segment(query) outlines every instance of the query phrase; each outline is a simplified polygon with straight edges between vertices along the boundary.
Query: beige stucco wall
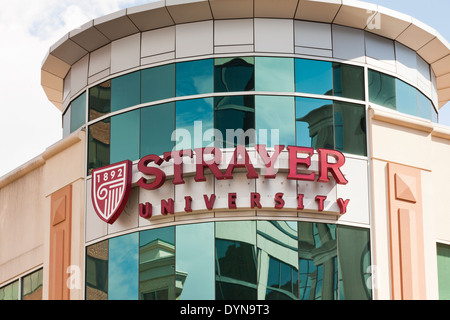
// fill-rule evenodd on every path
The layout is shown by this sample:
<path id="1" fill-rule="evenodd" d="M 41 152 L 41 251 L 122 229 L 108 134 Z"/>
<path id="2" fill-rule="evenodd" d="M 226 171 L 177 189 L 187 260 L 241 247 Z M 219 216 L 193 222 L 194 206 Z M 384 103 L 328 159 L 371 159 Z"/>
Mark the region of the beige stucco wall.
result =
<path id="1" fill-rule="evenodd" d="M 68 185 L 72 185 L 72 207 L 71 264 L 76 267 L 72 269 L 73 280 L 71 284 L 77 289 L 71 291 L 71 299 L 82 299 L 82 283 L 81 272 L 77 272 L 77 267 L 83 266 L 84 220 L 84 201 L 85 185 L 84 181 L 85 163 L 85 131 L 77 131 L 70 136 L 50 147 L 42 154 L 11 173 L 3 177 L 0 182 L 0 286 L 25 274 L 35 268 L 44 266 L 44 283 L 48 283 L 50 215 L 51 211 L 51 194 Z M 48 286 L 44 285 L 43 298 L 48 298 Z"/>
<path id="2" fill-rule="evenodd" d="M 426 121 L 380 108 L 370 108 L 369 112 L 371 184 L 372 189 L 373 253 L 376 272 L 376 299 L 392 299 L 390 268 L 390 240 L 388 174 L 387 167 L 388 163 L 398 163 L 421 171 L 421 181 L 424 245 L 425 257 L 426 299 L 438 299 L 436 242 L 450 242 L 450 225 L 449 210 L 445 200 L 449 189 L 447 185 L 450 180 L 450 170 L 447 165 L 450 154 L 450 128 L 441 127 Z"/>

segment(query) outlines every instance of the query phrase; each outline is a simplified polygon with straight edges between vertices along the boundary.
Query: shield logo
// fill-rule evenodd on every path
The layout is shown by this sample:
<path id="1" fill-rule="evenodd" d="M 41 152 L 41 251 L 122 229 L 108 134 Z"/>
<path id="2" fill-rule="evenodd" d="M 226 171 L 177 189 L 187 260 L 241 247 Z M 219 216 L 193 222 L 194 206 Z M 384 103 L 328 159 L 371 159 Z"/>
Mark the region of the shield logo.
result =
<path id="1" fill-rule="evenodd" d="M 92 192 L 91 192 L 93 207 L 100 219 L 110 224 L 114 223 L 123 211 L 127 203 L 131 189 L 132 166 L 132 162 L 128 160 L 108 166 L 93 170 L 92 175 Z"/>

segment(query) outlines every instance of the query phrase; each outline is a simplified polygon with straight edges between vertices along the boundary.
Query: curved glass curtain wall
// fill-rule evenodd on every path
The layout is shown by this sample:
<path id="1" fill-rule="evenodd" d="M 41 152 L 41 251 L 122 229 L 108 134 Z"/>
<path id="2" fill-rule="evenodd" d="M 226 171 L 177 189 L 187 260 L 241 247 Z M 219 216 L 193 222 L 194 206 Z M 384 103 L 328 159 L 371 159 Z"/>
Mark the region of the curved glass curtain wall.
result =
<path id="1" fill-rule="evenodd" d="M 233 57 L 201 60 L 169 64 L 142 70 L 114 78 L 89 89 L 87 100 L 86 92 L 73 100 L 63 117 L 64 136 L 69 134 L 88 122 L 93 122 L 101 116 L 103 120 L 89 126 L 89 170 L 126 158 L 135 160 L 150 153 L 160 154 L 173 148 L 193 148 L 212 144 L 211 139 L 194 144 L 194 140 L 182 142 L 182 136 L 171 136 L 174 129 L 193 135 L 195 121 L 202 121 L 202 134 L 215 127 L 223 135 L 215 138 L 215 146 L 232 147 L 238 142 L 226 138 L 227 129 L 248 131 L 245 142 L 247 146 L 254 144 L 257 138 L 264 138 L 258 143 L 273 144 L 270 129 L 278 129 L 279 136 L 273 136 L 279 139 L 279 143 L 332 148 L 348 153 L 366 156 L 364 112 L 361 108 L 364 100 L 364 69 L 358 66 L 326 61 L 277 57 Z M 430 100 L 417 89 L 394 77 L 369 69 L 368 76 L 370 102 L 402 112 L 437 122 L 437 114 Z M 108 114 L 141 104 L 152 104 L 137 111 L 118 115 L 105 119 Z M 361 105 L 337 100 L 332 97 L 341 97 L 361 101 Z M 212 94 L 209 98 L 189 99 L 190 96 Z M 315 98 L 298 97 L 299 94 L 314 95 Z M 264 94 L 254 95 L 258 93 L 270 92 L 278 94 L 271 96 Z M 88 114 L 86 117 L 86 103 L 88 99 Z M 216 96 L 222 92 L 225 96 Z"/>
<path id="2" fill-rule="evenodd" d="M 109 80 L 90 89 L 88 115 L 89 126 L 88 173 L 92 169 L 127 159 L 136 160 L 151 153 L 158 154 L 174 149 L 192 149 L 205 146 L 232 147 L 239 143 L 251 146 L 258 143 L 270 146 L 277 144 L 310 146 L 316 148 L 329 148 L 364 156 L 366 152 L 364 77 L 364 68 L 333 62 L 281 57 L 232 57 L 199 60 L 169 64 L 138 71 Z M 136 105 L 142 106 L 127 112 L 120 111 Z M 211 129 L 216 129 L 214 140 L 210 135 Z M 310 95 L 310 98 L 300 97 L 300 93 Z M 111 112 L 115 112 L 115 116 L 107 117 Z M 339 97 L 349 101 L 335 100 Z"/>
<path id="3" fill-rule="evenodd" d="M 359 300 L 372 299 L 371 286 L 369 229 L 322 223 L 282 221 L 224 221 L 174 226 L 137 232 L 102 241 L 86 248 L 86 300 L 174 300 L 221 300 L 244 299 L 259 300 Z"/>
<path id="4" fill-rule="evenodd" d="M 438 123 L 438 115 L 431 102 L 421 91 L 401 80 L 392 76 L 370 69 L 368 71 L 369 97 L 369 101 L 376 104 L 407 114 L 420 117 L 433 122 Z"/>

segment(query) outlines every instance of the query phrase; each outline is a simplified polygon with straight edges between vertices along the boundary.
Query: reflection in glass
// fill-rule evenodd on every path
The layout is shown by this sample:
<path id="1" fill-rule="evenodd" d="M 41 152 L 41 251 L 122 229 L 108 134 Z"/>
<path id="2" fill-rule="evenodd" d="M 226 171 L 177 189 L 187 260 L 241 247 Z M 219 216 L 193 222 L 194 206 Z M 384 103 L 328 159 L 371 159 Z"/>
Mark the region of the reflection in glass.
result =
<path id="1" fill-rule="evenodd" d="M 110 118 L 106 119 L 89 126 L 88 149 L 88 174 L 90 175 L 93 169 L 102 167 L 110 164 L 110 145 L 111 127 Z"/>
<path id="2" fill-rule="evenodd" d="M 182 290 L 186 275 L 180 273 L 175 275 L 175 227 L 168 227 L 157 229 L 144 231 L 140 232 L 139 249 L 139 300 L 174 300 L 175 296 L 179 296 Z"/>
<path id="3" fill-rule="evenodd" d="M 175 96 L 175 64 L 170 64 L 166 65 L 160 66 L 147 69 L 141 71 L 141 103 L 145 103 L 164 99 L 171 98 Z"/>
<path id="4" fill-rule="evenodd" d="M 201 60 L 177 63 L 176 68 L 176 96 L 182 96 L 199 94 L 208 93 L 212 93 L 214 89 L 214 70 L 213 59 L 208 59 L 204 60 Z"/>
<path id="5" fill-rule="evenodd" d="M 245 95 L 241 96 L 236 96 L 214 97 L 214 126 L 222 135 L 216 138 L 216 146 L 227 148 L 232 148 L 238 145 L 243 145 L 250 146 L 254 144 L 255 138 L 254 132 L 255 124 L 255 117 L 254 113 L 255 99 L 254 95 Z"/>
<path id="6" fill-rule="evenodd" d="M 277 57 L 255 57 L 255 90 L 258 91 L 281 92 L 294 92 L 294 59 Z"/>
<path id="7" fill-rule="evenodd" d="M 0 301 L 9 300 L 18 300 L 19 298 L 19 280 L 17 280 L 4 287 L 0 288 Z"/>
<path id="8" fill-rule="evenodd" d="M 73 101 L 72 102 L 70 108 L 71 115 L 70 116 L 70 133 L 74 132 L 75 131 L 85 124 L 86 120 L 86 93 L 84 93 L 81 95 Z"/>
<path id="9" fill-rule="evenodd" d="M 140 71 L 135 72 L 118 77 L 111 80 L 111 112 L 117 111 L 122 109 L 140 104 L 140 94 L 141 90 L 140 85 Z"/>
<path id="10" fill-rule="evenodd" d="M 106 240 L 88 247 L 86 251 L 86 300 L 108 300 L 108 255 L 109 247 L 108 240 Z"/>
<path id="11" fill-rule="evenodd" d="M 395 78 L 379 72 L 369 69 L 368 74 L 369 94 L 369 98 L 370 102 L 386 107 L 396 110 L 396 87 Z"/>
<path id="12" fill-rule="evenodd" d="M 91 121 L 109 113 L 110 113 L 111 109 L 111 80 L 102 83 L 94 87 L 89 90 L 89 121 Z"/>
<path id="13" fill-rule="evenodd" d="M 367 155 L 366 140 L 366 125 L 365 110 L 364 106 L 360 105 L 335 101 L 334 104 L 335 139 L 335 149 L 342 152 L 365 156 Z"/>
<path id="14" fill-rule="evenodd" d="M 177 299 L 184 300 L 213 300 L 215 297 L 215 291 L 214 280 L 215 276 L 214 259 L 214 223 L 199 223 L 201 224 L 181 225 L 176 227 L 176 277 Z"/>
<path id="15" fill-rule="evenodd" d="M 175 102 L 152 106 L 141 109 L 141 137 L 140 156 L 143 157 L 150 154 L 162 155 L 164 152 L 171 151 L 174 146 L 174 142 L 171 140 L 173 132 L 175 128 Z"/>
<path id="16" fill-rule="evenodd" d="M 42 300 L 43 292 L 43 270 L 41 269 L 34 272 L 22 278 L 22 300 Z"/>
<path id="17" fill-rule="evenodd" d="M 431 121 L 432 120 L 432 116 L 433 106 L 430 100 L 423 94 L 419 91 L 417 89 L 417 98 L 418 112 L 418 116 Z"/>
<path id="18" fill-rule="evenodd" d="M 111 164 L 125 160 L 131 160 L 131 161 L 139 159 L 140 153 L 139 154 L 140 132 L 140 110 L 134 110 L 126 113 L 111 117 L 111 133 L 110 156 Z"/>
<path id="19" fill-rule="evenodd" d="M 213 98 L 206 98 L 202 99 L 196 99 L 180 101 L 176 102 L 176 134 L 175 138 L 176 144 L 175 148 L 178 150 L 191 149 L 199 148 L 213 145 L 213 140 L 206 137 L 206 131 L 211 131 L 213 128 Z"/>
<path id="20" fill-rule="evenodd" d="M 330 100 L 326 100 L 300 97 L 296 97 L 296 144 L 299 146 L 311 147 L 315 149 L 323 148 L 334 149 L 333 109 L 333 102 Z"/>
<path id="21" fill-rule="evenodd" d="M 408 84 L 396 78 L 396 85 L 397 107 L 397 111 L 408 114 L 417 116 L 417 96 L 416 89 Z"/>
<path id="22" fill-rule="evenodd" d="M 139 233 L 133 233 L 110 239 L 109 242 L 109 257 L 108 280 L 108 300 L 138 300 L 138 289 L 139 251 L 138 253 Z"/>
<path id="23" fill-rule="evenodd" d="M 250 91 L 254 89 L 254 57 L 239 57 L 235 58 L 216 58 L 214 62 L 214 92 L 229 92 Z"/>
<path id="24" fill-rule="evenodd" d="M 295 102 L 294 97 L 278 96 L 255 96 L 256 111 L 255 116 L 256 132 L 258 136 L 257 143 L 273 147 L 276 145 L 295 145 L 295 124 L 293 120 L 295 116 Z"/>
<path id="25" fill-rule="evenodd" d="M 338 283 L 337 278 L 338 272 L 336 260 L 337 256 L 336 225 L 331 224 L 304 222 L 299 222 L 299 242 L 298 246 L 299 254 L 300 300 L 334 300 L 338 298 Z"/>
<path id="26" fill-rule="evenodd" d="M 357 228 L 339 225 L 338 230 L 338 246 L 339 268 L 339 296 L 340 300 L 368 300 L 372 298 L 371 287 L 371 275 L 370 236 L 370 231 L 367 229 Z"/>
<path id="27" fill-rule="evenodd" d="M 365 100 L 364 87 L 364 71 L 363 67 L 338 63 L 333 63 L 333 92 L 334 96 L 338 96 L 353 99 L 361 100 Z"/>
<path id="28" fill-rule="evenodd" d="M 258 300 L 298 300 L 298 248 L 297 250 L 298 241 L 297 222 L 275 221 L 257 221 L 257 228 L 258 260 Z"/>
<path id="29" fill-rule="evenodd" d="M 215 245 L 216 255 L 215 259 L 216 263 L 216 300 L 230 300 L 235 299 L 242 300 L 257 300 L 257 270 L 256 247 L 256 221 L 240 221 L 238 222 L 216 222 L 216 236 Z"/>
<path id="30" fill-rule="evenodd" d="M 439 297 L 440 300 L 450 300 L 450 246 L 439 243 L 437 245 L 437 261 L 438 275 Z M 0 298 L 1 300 L 1 295 Z"/>
<path id="31" fill-rule="evenodd" d="M 333 71 L 331 62 L 314 60 L 300 59 L 295 59 L 295 91 L 305 93 L 325 95 L 333 95 Z"/>

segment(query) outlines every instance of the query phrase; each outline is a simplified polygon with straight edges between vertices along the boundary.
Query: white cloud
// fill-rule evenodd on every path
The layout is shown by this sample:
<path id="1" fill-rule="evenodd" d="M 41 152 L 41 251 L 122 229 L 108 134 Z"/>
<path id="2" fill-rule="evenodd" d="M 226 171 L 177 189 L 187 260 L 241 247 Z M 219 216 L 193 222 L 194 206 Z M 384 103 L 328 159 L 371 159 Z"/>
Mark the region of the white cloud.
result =
<path id="1" fill-rule="evenodd" d="M 0 177 L 38 155 L 51 145 L 61 139 L 62 133 L 60 111 L 49 102 L 40 85 L 40 70 L 42 62 L 51 45 L 70 31 L 93 19 L 125 8 L 150 2 L 141 0 L 99 0 L 95 1 L 81 0 L 14 0 L 3 4 L 0 13 L 0 41 L 2 45 L 0 52 L 0 63 L 2 75 L 0 79 Z"/>

